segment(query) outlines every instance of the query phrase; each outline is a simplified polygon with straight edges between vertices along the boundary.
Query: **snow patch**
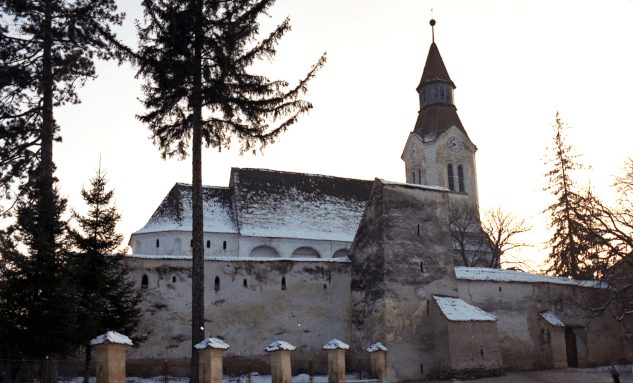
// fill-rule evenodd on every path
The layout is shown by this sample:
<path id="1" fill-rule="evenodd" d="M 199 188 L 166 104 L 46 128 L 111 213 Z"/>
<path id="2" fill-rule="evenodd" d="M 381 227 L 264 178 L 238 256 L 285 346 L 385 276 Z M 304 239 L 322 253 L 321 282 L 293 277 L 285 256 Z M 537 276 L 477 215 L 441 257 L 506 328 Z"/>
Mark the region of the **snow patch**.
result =
<path id="1" fill-rule="evenodd" d="M 101 335 L 90 341 L 90 345 L 97 345 L 111 343 L 122 344 L 133 345 L 131 339 L 124 335 L 114 331 L 109 331 L 102 335 Z"/>
<path id="2" fill-rule="evenodd" d="M 208 348 L 227 350 L 230 346 L 221 340 L 216 338 L 208 338 L 197 344 L 196 343 L 195 348 L 199 350 L 207 349 Z"/>
<path id="3" fill-rule="evenodd" d="M 476 267 L 469 267 L 457 266 L 455 269 L 457 279 L 486 281 L 507 282 L 540 283 L 546 283 L 570 285 L 575 285 L 584 287 L 603 288 L 607 287 L 604 283 L 597 281 L 582 281 L 559 277 L 555 277 L 539 274 L 534 274 L 509 270 L 505 270 Z"/>
<path id="4" fill-rule="evenodd" d="M 343 342 L 336 339 L 333 339 L 324 346 L 323 345 L 323 349 L 327 350 L 342 349 L 346 350 L 349 349 L 349 345 L 344 343 Z"/>
<path id="5" fill-rule="evenodd" d="M 283 341 L 278 341 L 271 343 L 265 350 L 266 352 L 270 352 L 282 350 L 288 350 L 290 351 L 295 350 L 295 347 L 288 343 Z"/>
<path id="6" fill-rule="evenodd" d="M 271 262 L 282 261 L 305 262 L 337 263 L 351 263 L 351 261 L 348 257 L 326 258 L 290 257 L 292 258 L 284 257 L 275 258 L 269 257 L 219 257 L 205 256 L 204 261 L 225 261 L 248 262 Z M 161 259 L 184 260 L 192 260 L 192 255 L 151 255 L 131 254 L 127 254 L 124 256 L 129 258 L 150 259 Z"/>
<path id="7" fill-rule="evenodd" d="M 427 190 L 444 191 L 449 192 L 450 190 L 448 188 L 436 186 L 425 185 L 421 185 L 408 183 L 404 183 L 392 181 L 388 181 L 383 179 L 377 178 L 380 182 L 386 185 L 395 185 L 400 186 L 413 187 L 419 189 Z"/>
<path id="8" fill-rule="evenodd" d="M 459 298 L 447 297 L 433 296 L 440 309 L 448 321 L 496 321 L 496 317 L 474 306 L 468 304 Z"/>
<path id="9" fill-rule="evenodd" d="M 388 351 L 386 347 L 381 343 L 383 342 L 377 342 L 369 347 L 367 350 L 369 353 L 380 351 Z"/>
<path id="10" fill-rule="evenodd" d="M 544 319 L 552 325 L 554 326 L 561 327 L 565 327 L 564 323 L 557 318 L 553 313 L 549 311 L 546 311 L 540 314 Z"/>

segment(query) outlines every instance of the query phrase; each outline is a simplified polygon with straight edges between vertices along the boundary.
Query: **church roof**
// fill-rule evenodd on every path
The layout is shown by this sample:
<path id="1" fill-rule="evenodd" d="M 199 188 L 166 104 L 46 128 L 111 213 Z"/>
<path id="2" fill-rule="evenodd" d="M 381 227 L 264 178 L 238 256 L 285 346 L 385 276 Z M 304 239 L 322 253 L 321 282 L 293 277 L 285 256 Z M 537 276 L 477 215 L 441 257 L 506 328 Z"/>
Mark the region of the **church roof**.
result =
<path id="1" fill-rule="evenodd" d="M 318 175 L 258 169 L 232 168 L 229 188 L 203 186 L 204 232 L 229 233 L 239 233 L 245 236 L 284 238 L 318 239 L 352 242 L 374 182 L 369 181 Z M 134 234 L 167 231 L 192 231 L 192 185 L 177 183 L 172 189 L 154 213 L 146 225 Z"/>
<path id="2" fill-rule="evenodd" d="M 454 89 L 455 85 L 450 78 L 450 77 L 444 64 L 437 45 L 433 42 L 430 47 L 420 83 L 416 89 L 420 89 L 426 82 L 437 79 L 446 81 L 451 83 Z"/>
<path id="3" fill-rule="evenodd" d="M 239 231 L 242 235 L 251 236 L 333 240 L 352 242 L 372 188 L 373 181 L 369 181 L 310 174 L 296 173 L 258 169 L 245 169 L 233 168 L 231 174 L 231 187 L 234 191 L 236 213 Z"/>
<path id="4" fill-rule="evenodd" d="M 467 136 L 468 136 L 458 116 L 456 107 L 454 105 L 444 104 L 432 104 L 423 108 L 419 113 L 413 132 L 425 142 L 434 141 L 450 128 L 450 127 L 455 126 Z"/>

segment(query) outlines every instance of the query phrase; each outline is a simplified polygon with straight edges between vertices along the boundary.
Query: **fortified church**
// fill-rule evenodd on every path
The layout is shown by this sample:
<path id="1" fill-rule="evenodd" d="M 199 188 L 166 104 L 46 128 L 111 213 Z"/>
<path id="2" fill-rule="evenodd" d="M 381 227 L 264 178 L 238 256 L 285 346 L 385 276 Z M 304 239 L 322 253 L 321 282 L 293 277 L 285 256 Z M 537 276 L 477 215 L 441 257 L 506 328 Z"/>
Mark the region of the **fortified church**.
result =
<path id="1" fill-rule="evenodd" d="M 448 73 L 436 44 L 432 42 L 418 88 L 420 111 L 402 152 L 407 183 L 361 180 L 260 169 L 232 169 L 228 187 L 204 186 L 205 298 L 205 337 L 216 337 L 231 345 L 224 356 L 244 360 L 268 360 L 263 348 L 280 339 L 297 347 L 292 358 L 321 360 L 327 357 L 322 347 L 334 337 L 350 345 L 349 358 L 368 358 L 366 348 L 379 341 L 387 348 L 387 379 L 393 381 L 412 381 L 450 376 L 463 377 L 497 374 L 504 370 L 604 365 L 633 361 L 633 329 L 604 315 L 588 322 L 585 313 L 573 304 L 599 286 L 560 278 L 494 269 L 461 267 L 458 258 L 454 258 L 448 216 L 450 202 L 465 201 L 478 206 L 475 154 L 477 150 L 458 116 L 454 100 L 455 85 Z M 145 312 L 139 330 L 150 335 L 138 349 L 128 350 L 128 360 L 183 361 L 191 353 L 191 185 L 176 183 L 144 227 L 131 235 L 132 254 L 125 258 L 131 274 L 143 292 Z"/>

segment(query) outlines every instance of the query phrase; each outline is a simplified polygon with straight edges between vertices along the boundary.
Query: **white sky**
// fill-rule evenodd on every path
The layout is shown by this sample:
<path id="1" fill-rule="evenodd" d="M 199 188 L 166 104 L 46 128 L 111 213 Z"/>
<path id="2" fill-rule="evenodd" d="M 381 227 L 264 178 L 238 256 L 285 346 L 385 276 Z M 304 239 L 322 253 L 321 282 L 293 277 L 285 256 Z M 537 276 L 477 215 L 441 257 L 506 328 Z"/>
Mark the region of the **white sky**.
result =
<path id="1" fill-rule="evenodd" d="M 540 190 L 543 186 L 541 159 L 552 139 L 551 128 L 557 110 L 570 126 L 569 140 L 584 156 L 581 161 L 594 167 L 592 171 L 576 175 L 581 182 L 591 181 L 605 196 L 608 183 L 624 157 L 633 155 L 633 92 L 633 0 L 445 0 L 437 3 L 425 0 L 278 0 L 261 29 L 266 32 L 289 15 L 293 28 L 280 43 L 274 63 L 259 65 L 257 70 L 273 79 L 283 78 L 295 84 L 326 50 L 329 62 L 312 83 L 306 98 L 314 103 L 314 109 L 261 155 L 239 157 L 236 141 L 230 151 L 203 150 L 203 184 L 227 186 L 231 167 L 255 167 L 365 179 L 405 180 L 404 165 L 400 157 L 409 132 L 413 129 L 419 108 L 417 88 L 431 41 L 430 8 L 434 7 L 436 41 L 452 80 L 456 83 L 455 99 L 459 115 L 472 141 L 478 146 L 477 161 L 480 205 L 501 204 L 537 225 L 535 240 L 545 240 L 543 217 L 537 214 L 552 200 Z M 175 182 L 191 182 L 191 161 L 163 160 L 149 138 L 151 132 L 134 117 L 143 112 L 139 99 L 141 81 L 134 79 L 135 71 L 128 65 L 101 62 L 96 65 L 99 78 L 78 91 L 83 104 L 65 106 L 54 111 L 64 141 L 53 148 L 62 192 L 77 211 L 85 211 L 79 192 L 94 174 L 100 154 L 124 218 L 118 229 L 127 236 L 143 226 Z M 128 16 L 118 33 L 128 44 L 136 45 L 134 20 L 142 17 L 141 1 L 119 1 L 120 7 Z M 544 255 L 531 252 L 533 258 L 540 261 Z"/>

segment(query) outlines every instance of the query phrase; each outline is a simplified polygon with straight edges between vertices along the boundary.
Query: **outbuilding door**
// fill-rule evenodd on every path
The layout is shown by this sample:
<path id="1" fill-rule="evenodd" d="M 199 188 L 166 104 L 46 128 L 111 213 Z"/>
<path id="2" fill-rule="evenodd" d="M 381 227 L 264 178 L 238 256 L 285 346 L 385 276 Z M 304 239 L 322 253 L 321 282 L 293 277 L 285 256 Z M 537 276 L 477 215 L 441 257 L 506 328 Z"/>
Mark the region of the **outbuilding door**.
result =
<path id="1" fill-rule="evenodd" d="M 578 367 L 578 358 L 577 351 L 576 336 L 572 328 L 568 327 L 565 327 L 565 338 L 567 358 L 568 367 Z"/>

